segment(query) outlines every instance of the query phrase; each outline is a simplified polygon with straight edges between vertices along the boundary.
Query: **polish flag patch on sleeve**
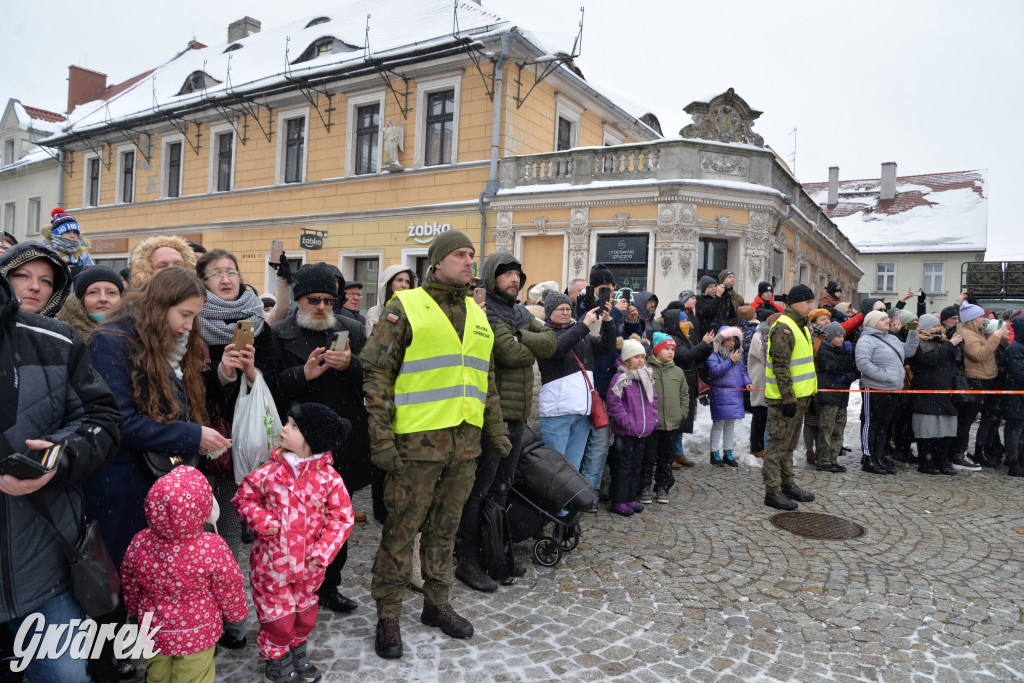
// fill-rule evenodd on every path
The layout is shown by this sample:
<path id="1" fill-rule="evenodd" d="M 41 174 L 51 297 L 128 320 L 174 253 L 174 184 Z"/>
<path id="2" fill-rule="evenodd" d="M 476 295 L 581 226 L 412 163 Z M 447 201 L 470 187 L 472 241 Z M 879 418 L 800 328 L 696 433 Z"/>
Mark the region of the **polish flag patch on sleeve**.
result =
<path id="1" fill-rule="evenodd" d="M 399 316 L 395 313 L 391 312 L 393 313 L 389 313 L 386 317 L 386 320 L 391 323 L 397 323 L 399 319 Z"/>

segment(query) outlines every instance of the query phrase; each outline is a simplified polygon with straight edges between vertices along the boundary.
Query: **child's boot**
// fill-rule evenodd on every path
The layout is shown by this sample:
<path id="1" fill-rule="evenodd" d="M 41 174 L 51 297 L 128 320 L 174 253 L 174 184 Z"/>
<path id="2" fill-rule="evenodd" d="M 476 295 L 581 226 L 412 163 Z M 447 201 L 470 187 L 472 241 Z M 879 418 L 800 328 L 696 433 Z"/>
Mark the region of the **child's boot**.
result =
<path id="1" fill-rule="evenodd" d="M 267 660 L 265 663 L 264 678 L 263 679 L 264 683 L 298 683 L 302 680 L 295 671 L 292 653 L 290 650 L 285 656 L 277 660 Z"/>
<path id="2" fill-rule="evenodd" d="M 713 450 L 710 454 L 710 463 L 712 466 L 721 467 L 725 465 L 723 459 L 718 450 Z"/>
<path id="3" fill-rule="evenodd" d="M 315 683 L 321 679 L 322 675 L 319 669 L 310 662 L 307 652 L 307 648 L 308 640 L 290 649 L 293 659 L 293 666 L 297 675 L 307 683 Z"/>
<path id="4" fill-rule="evenodd" d="M 725 450 L 723 459 L 725 465 L 732 467 L 738 467 L 738 462 L 734 458 L 733 454 L 733 450 Z"/>

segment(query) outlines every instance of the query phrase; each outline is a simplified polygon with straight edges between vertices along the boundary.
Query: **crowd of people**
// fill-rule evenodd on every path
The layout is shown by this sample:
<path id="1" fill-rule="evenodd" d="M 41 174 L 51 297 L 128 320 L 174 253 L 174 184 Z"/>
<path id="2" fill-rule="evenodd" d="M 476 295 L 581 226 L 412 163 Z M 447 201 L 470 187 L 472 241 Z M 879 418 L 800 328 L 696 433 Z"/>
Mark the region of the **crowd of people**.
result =
<path id="1" fill-rule="evenodd" d="M 816 294 L 800 283 L 778 298 L 765 281 L 749 304 L 735 290 L 735 275 L 726 269 L 664 305 L 653 293 L 617 290 L 613 272 L 601 264 L 564 288 L 551 281 L 528 288 L 524 266 L 510 253 L 490 254 L 474 277 L 474 244 L 459 230 L 439 234 L 428 250 L 429 271 L 422 283 L 402 264 L 383 269 L 374 306 L 361 315 L 364 284 L 346 280 L 335 266 L 313 262 L 295 271 L 272 249 L 278 296 L 262 295 L 242 279 L 235 255 L 164 235 L 140 242 L 122 273 L 93 264 L 75 218 L 55 209 L 45 243 L 22 243 L 6 233 L 0 261 L 1 455 L 41 453 L 57 443 L 65 447 L 54 468 L 36 479 L 0 475 L 0 502 L 26 553 L 12 553 L 14 538 L 0 535 L 0 621 L 5 641 L 35 611 L 55 620 L 85 617 L 73 597 L 60 535 L 78 539 L 86 522 L 96 522 L 123 580 L 123 606 L 96 620 L 114 625 L 153 611 L 162 629 L 161 654 L 147 663 L 152 680 L 214 680 L 214 647 L 245 648 L 247 612 L 238 560 L 250 543 L 249 578 L 259 628 L 256 645 L 270 683 L 320 679 L 305 644 L 321 606 L 342 614 L 360 606 L 340 592 L 352 525 L 367 516 L 352 509 L 350 493 L 370 486 L 373 517 L 383 525 L 370 583 L 378 617 L 374 650 L 384 659 L 403 656 L 399 619 L 407 587 L 424 593 L 421 622 L 454 638 L 469 638 L 474 626 L 454 610 L 448 598 L 455 577 L 478 592 L 499 590 L 483 555 L 483 509 L 506 506 L 524 439 L 531 429 L 576 468 L 617 515 L 630 518 L 652 503 L 669 504 L 677 471 L 697 465 L 690 455 L 704 447 L 713 467 L 738 467 L 735 431 L 750 412 L 750 452 L 763 460 L 764 504 L 789 511 L 815 496 L 796 485 L 792 454 L 802 435 L 808 462 L 822 472 L 839 473 L 851 386 L 862 389 L 860 463 L 866 474 L 894 474 L 896 461 L 916 462 L 922 474 L 947 474 L 1007 464 L 1009 476 L 1024 476 L 1017 452 L 1024 420 L 1022 395 L 983 392 L 1024 389 L 1024 314 L 985 312 L 966 295 L 939 312 L 907 311 L 910 291 L 891 309 L 875 298 L 851 307 L 834 281 Z M 264 382 L 284 426 L 269 460 L 240 477 L 229 456 L 237 399 Z M 33 661 L 31 671 L 39 680 L 116 680 L 133 669 L 107 649 L 91 664 L 69 658 Z M 710 443 L 685 443 L 701 405 L 710 406 Z M 42 504 L 51 509 L 56 528 L 34 523 Z M 236 329 L 249 324 L 252 342 L 236 345 Z M 510 586 L 526 569 L 517 565 L 499 582 Z M 595 420 L 598 404 L 607 404 L 608 425 Z M 980 413 L 981 421 L 971 454 L 970 431 Z"/>

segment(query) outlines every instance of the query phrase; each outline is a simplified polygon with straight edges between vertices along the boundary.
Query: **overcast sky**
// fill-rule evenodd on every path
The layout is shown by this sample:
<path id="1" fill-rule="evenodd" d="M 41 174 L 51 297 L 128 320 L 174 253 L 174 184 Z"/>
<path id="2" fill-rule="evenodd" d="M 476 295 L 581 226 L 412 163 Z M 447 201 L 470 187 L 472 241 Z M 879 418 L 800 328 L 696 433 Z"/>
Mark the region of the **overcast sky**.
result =
<path id="1" fill-rule="evenodd" d="M 657 115 L 667 136 L 691 122 L 682 107 L 733 87 L 753 108 L 764 112 L 753 128 L 781 155 L 788 158 L 796 147 L 796 174 L 802 182 L 825 181 L 829 165 L 839 165 L 841 179 L 879 177 L 881 162 L 896 161 L 899 175 L 980 169 L 988 169 L 989 226 L 988 259 L 1024 259 L 1024 247 L 1011 205 L 1024 185 L 1019 120 L 1024 109 L 1024 2 L 1013 0 L 862 0 L 852 3 L 792 0 L 733 0 L 727 3 L 693 2 L 689 0 L 483 0 L 485 6 L 544 37 L 548 33 L 570 38 L 576 33 L 582 4 L 586 7 L 580 68 L 589 80 L 610 93 L 645 106 Z M 193 0 L 153 3 L 106 0 L 100 3 L 40 0 L 5 3 L 0 29 L 0 104 L 12 96 L 28 104 L 58 111 L 65 110 L 67 66 L 74 63 L 108 74 L 112 84 L 166 61 L 194 37 L 207 44 L 224 43 L 228 23 L 247 14 L 261 20 L 265 29 L 331 11 L 331 0 L 216 2 Z M 361 28 L 366 17 L 352 17 Z"/>

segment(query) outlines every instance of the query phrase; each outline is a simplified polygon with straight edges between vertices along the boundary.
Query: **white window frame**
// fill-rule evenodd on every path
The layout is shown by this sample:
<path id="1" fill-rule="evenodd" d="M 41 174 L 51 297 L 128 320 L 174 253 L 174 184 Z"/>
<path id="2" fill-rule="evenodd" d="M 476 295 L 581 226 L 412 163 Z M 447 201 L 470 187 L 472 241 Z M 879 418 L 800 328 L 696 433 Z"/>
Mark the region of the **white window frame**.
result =
<path id="1" fill-rule="evenodd" d="M 35 195 L 31 195 L 26 198 L 25 231 L 26 238 L 40 235 L 42 223 L 42 194 Z M 31 220 L 32 222 L 32 205 L 35 201 L 38 214 L 39 223 L 32 229 Z"/>
<path id="2" fill-rule="evenodd" d="M 103 161 L 99 154 L 92 152 L 85 152 L 83 158 L 83 166 L 84 170 L 82 204 L 83 207 L 101 206 L 102 202 L 102 191 Z M 91 204 L 89 194 L 89 165 L 92 160 L 97 160 L 99 164 L 99 176 L 97 186 L 97 204 Z"/>
<path id="3" fill-rule="evenodd" d="M 14 164 L 17 159 L 17 136 L 9 136 L 3 139 L 3 166 Z M 8 154 L 8 147 L 10 147 L 10 154 Z"/>
<path id="4" fill-rule="evenodd" d="M 16 208 L 17 200 L 13 200 L 2 203 L 2 213 L 3 231 L 7 232 L 17 237 L 18 233 L 16 229 L 17 212 Z M 8 220 L 8 212 L 10 209 L 10 220 Z"/>
<path id="5" fill-rule="evenodd" d="M 264 260 L 265 268 L 265 275 L 263 292 L 271 295 L 278 296 L 277 291 L 277 271 L 269 266 L 270 251 L 266 251 Z M 288 259 L 300 258 L 304 266 L 308 261 L 308 251 L 304 249 L 297 249 L 283 251 L 283 256 Z"/>
<path id="6" fill-rule="evenodd" d="M 362 95 L 349 97 L 348 102 L 348 123 L 346 134 L 346 144 L 345 177 L 355 176 L 357 112 L 358 108 L 372 104 L 378 104 L 380 109 L 378 136 L 378 159 L 377 167 L 372 173 L 380 173 L 383 162 L 383 132 L 386 121 L 385 112 L 386 94 L 383 90 Z"/>
<path id="7" fill-rule="evenodd" d="M 181 134 L 173 134 L 162 137 L 161 167 L 160 178 L 160 198 L 180 198 L 185 196 L 183 184 L 186 146 L 185 137 Z M 181 144 L 181 152 L 180 163 L 178 173 L 178 191 L 179 193 L 177 197 L 170 197 L 167 192 L 167 182 L 170 176 L 169 161 L 169 147 L 173 144 Z"/>
<path id="8" fill-rule="evenodd" d="M 572 123 L 570 135 L 570 143 L 569 150 L 580 146 L 580 132 L 582 116 L 586 109 L 557 92 L 556 94 L 556 101 L 554 125 L 553 143 L 552 150 L 558 152 L 558 137 L 559 119 L 564 118 Z"/>
<path id="9" fill-rule="evenodd" d="M 307 178 L 309 151 L 310 107 L 307 106 L 279 112 L 277 118 L 277 162 L 275 172 L 275 185 L 293 185 L 305 183 Z M 301 177 L 297 183 L 285 183 L 285 173 L 287 145 L 287 122 L 299 118 L 304 118 L 303 135 L 303 157 L 301 165 Z"/>
<path id="10" fill-rule="evenodd" d="M 117 170 L 115 196 L 115 204 L 135 203 L 135 191 L 137 183 L 138 163 L 138 156 L 136 147 L 131 144 L 118 146 L 116 152 L 117 160 Z M 132 189 L 131 202 L 127 202 L 123 201 L 123 171 L 122 166 L 124 153 L 129 151 L 133 153 L 132 178 Z"/>
<path id="11" fill-rule="evenodd" d="M 603 123 L 603 133 L 602 146 L 616 146 L 624 144 L 624 135 L 618 130 L 606 123 Z"/>
<path id="12" fill-rule="evenodd" d="M 461 74 L 452 76 L 417 82 L 417 90 L 414 167 L 419 168 L 425 167 L 427 99 L 430 94 L 454 88 L 454 95 L 451 166 L 458 164 L 458 150 L 460 126 Z M 434 168 L 444 168 L 444 164 L 430 166 Z"/>
<path id="13" fill-rule="evenodd" d="M 896 293 L 897 264 L 894 262 L 875 262 L 875 287 L 874 291 L 877 293 Z M 887 278 L 891 277 L 892 285 L 890 289 L 885 289 L 879 286 L 879 276 L 881 275 Z M 879 268 L 892 266 L 893 271 L 882 273 Z"/>
<path id="14" fill-rule="evenodd" d="M 339 250 L 338 267 L 347 281 L 355 279 L 355 261 L 358 259 L 376 259 L 378 264 L 378 278 L 383 274 L 384 266 L 384 249 L 364 249 L 362 250 Z M 338 296 L 344 299 L 345 293 L 341 291 Z M 373 293 L 376 294 L 376 285 Z M 364 285 L 364 297 L 365 295 L 365 282 Z"/>
<path id="15" fill-rule="evenodd" d="M 237 137 L 234 127 L 229 124 L 221 124 L 219 125 L 211 125 L 209 130 L 210 148 L 210 156 L 208 178 L 208 193 L 214 193 L 229 192 L 235 190 L 235 172 L 237 152 Z M 230 190 L 218 190 L 219 154 L 219 148 L 218 137 L 223 134 L 230 134 L 232 154 L 230 176 Z"/>
<path id="16" fill-rule="evenodd" d="M 946 264 L 942 262 L 933 262 L 929 263 L 922 263 L 922 288 L 926 295 L 939 295 L 944 294 L 946 290 L 945 267 Z M 940 279 L 941 288 L 937 288 L 929 289 L 923 286 L 927 282 L 929 277 L 934 278 L 937 273 L 927 273 L 927 268 L 931 266 L 937 266 L 940 270 L 937 274 Z"/>

